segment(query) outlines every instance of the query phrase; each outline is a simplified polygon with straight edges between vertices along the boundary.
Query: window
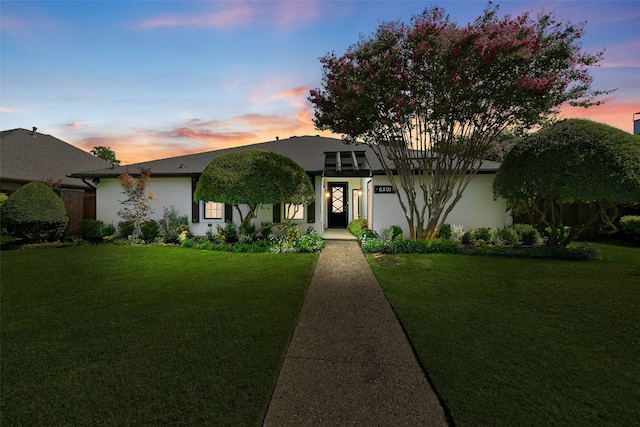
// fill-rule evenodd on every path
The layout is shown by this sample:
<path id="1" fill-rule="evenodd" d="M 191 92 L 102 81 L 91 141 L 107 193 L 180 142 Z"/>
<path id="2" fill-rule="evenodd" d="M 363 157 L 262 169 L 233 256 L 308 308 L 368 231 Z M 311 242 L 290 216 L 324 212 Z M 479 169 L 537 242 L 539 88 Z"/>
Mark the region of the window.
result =
<path id="1" fill-rule="evenodd" d="M 204 219 L 222 219 L 223 208 L 223 204 L 218 202 L 206 202 L 204 208 Z"/>
<path id="2" fill-rule="evenodd" d="M 304 205 L 285 204 L 285 218 L 295 220 L 303 220 L 304 218 Z"/>

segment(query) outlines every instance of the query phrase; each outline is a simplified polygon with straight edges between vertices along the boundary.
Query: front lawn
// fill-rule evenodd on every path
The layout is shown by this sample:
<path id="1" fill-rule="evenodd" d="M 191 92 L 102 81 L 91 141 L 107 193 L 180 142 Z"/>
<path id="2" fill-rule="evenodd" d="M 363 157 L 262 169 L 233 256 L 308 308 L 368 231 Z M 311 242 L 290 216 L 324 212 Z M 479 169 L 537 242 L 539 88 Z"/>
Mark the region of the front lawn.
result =
<path id="1" fill-rule="evenodd" d="M 427 255 L 366 255 L 396 313 L 407 332 L 421 362 L 451 414 L 456 426 L 573 425 L 577 426 L 636 425 L 640 417 L 640 248 L 597 245 L 602 251 L 601 259 L 584 262 L 512 259 L 439 254 Z"/>
<path id="2" fill-rule="evenodd" d="M 120 246 L 108 245 L 22 251 L 3 251 L 1 255 L 1 425 L 207 425 L 252 426 L 260 423 L 268 404 L 317 259 L 316 254 L 237 254 L 188 250 L 176 247 Z"/>

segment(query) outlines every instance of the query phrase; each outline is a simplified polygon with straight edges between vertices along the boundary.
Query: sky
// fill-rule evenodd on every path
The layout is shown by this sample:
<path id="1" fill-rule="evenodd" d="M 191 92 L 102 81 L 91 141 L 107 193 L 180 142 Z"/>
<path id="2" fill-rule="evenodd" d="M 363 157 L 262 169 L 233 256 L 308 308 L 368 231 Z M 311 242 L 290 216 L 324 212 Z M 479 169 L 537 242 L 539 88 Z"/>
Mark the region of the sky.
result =
<path id="1" fill-rule="evenodd" d="M 399 20 L 405 22 L 428 7 L 440 6 L 461 26 L 483 14 L 487 1 L 351 1 L 347 0 L 233 1 L 154 0 L 0 1 L 0 130 L 34 127 L 89 152 L 95 146 L 110 146 L 124 165 L 132 163 L 304 135 L 336 136 L 314 129 L 312 104 L 308 101 L 309 90 L 322 86 L 322 68 L 319 58 L 332 51 L 339 55 L 362 37 L 371 36 L 382 23 Z M 632 132 L 634 113 L 640 112 L 640 0 L 631 1 L 499 1 L 499 14 L 554 12 L 558 18 L 575 24 L 586 21 L 582 49 L 594 53 L 606 48 L 601 67 L 590 69 L 595 90 L 618 89 L 602 98 L 605 104 L 587 109 L 563 107 L 561 116 L 589 118 Z"/>

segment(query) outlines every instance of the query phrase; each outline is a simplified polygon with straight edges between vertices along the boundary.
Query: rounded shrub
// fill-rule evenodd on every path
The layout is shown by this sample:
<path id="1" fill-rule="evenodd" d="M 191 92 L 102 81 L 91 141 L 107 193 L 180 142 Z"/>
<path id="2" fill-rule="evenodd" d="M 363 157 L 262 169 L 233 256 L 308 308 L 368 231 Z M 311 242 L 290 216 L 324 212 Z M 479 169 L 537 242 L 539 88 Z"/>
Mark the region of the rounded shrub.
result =
<path id="1" fill-rule="evenodd" d="M 524 245 L 534 245 L 540 242 L 540 234 L 538 230 L 532 225 L 528 224 L 514 224 L 513 228 Z"/>
<path id="2" fill-rule="evenodd" d="M 8 232 L 17 237 L 22 237 L 28 240 L 41 241 L 44 234 L 49 234 L 55 238 L 60 239 L 68 226 L 69 220 L 64 203 L 52 189 L 44 184 L 37 182 L 31 182 L 19 188 L 2 204 L 1 212 L 4 224 Z"/>
<path id="3" fill-rule="evenodd" d="M 519 239 L 518 235 L 515 230 L 511 227 L 498 228 L 497 235 L 498 242 L 504 245 L 514 245 L 518 243 Z"/>
<path id="4" fill-rule="evenodd" d="M 157 221 L 151 219 L 143 223 L 140 230 L 142 234 L 145 241 L 153 241 L 159 234 L 160 229 Z"/>
<path id="5" fill-rule="evenodd" d="M 120 238 L 125 239 L 134 234 L 135 230 L 135 226 L 131 222 L 127 221 L 123 221 L 118 223 L 119 234 Z"/>
<path id="6" fill-rule="evenodd" d="M 91 241 L 95 241 L 102 240 L 103 236 L 102 232 L 104 226 L 102 222 L 98 220 L 92 219 L 83 219 L 80 224 L 80 236 L 85 240 Z"/>

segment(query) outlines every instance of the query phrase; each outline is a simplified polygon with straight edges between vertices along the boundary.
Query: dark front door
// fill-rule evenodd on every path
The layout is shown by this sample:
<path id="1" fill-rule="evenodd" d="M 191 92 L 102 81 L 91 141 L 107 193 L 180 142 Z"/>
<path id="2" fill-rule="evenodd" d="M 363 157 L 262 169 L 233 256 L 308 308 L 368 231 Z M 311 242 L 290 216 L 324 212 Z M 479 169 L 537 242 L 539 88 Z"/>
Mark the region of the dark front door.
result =
<path id="1" fill-rule="evenodd" d="M 329 183 L 328 187 L 330 195 L 328 202 L 328 214 L 329 212 L 328 225 L 329 228 L 343 228 L 347 227 L 348 211 L 348 200 L 347 183 Z"/>

